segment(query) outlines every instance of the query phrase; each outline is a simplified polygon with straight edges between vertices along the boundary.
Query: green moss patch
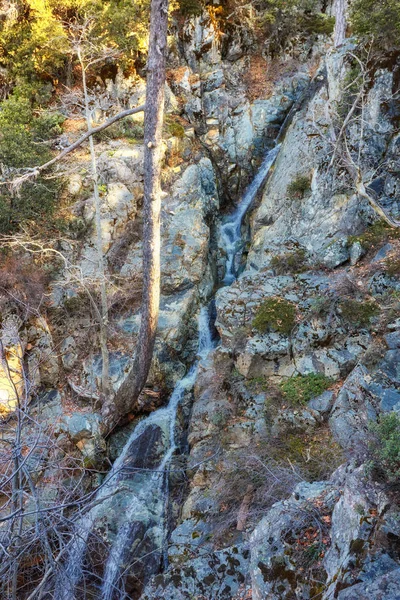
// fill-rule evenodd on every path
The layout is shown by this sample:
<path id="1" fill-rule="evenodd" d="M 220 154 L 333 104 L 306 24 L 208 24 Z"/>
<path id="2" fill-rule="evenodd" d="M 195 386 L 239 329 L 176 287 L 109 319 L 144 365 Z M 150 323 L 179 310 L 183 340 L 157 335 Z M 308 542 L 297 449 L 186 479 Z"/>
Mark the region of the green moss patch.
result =
<path id="1" fill-rule="evenodd" d="M 306 375 L 297 375 L 286 380 L 280 384 L 280 389 L 285 399 L 294 405 L 303 405 L 313 398 L 318 396 L 324 392 L 328 388 L 332 385 L 333 381 L 329 378 L 322 374 L 311 373 Z"/>
<path id="2" fill-rule="evenodd" d="M 295 324 L 296 312 L 294 304 L 280 297 L 270 297 L 262 303 L 257 311 L 252 323 L 252 326 L 261 333 L 265 333 L 270 330 L 289 335 Z"/>
<path id="3" fill-rule="evenodd" d="M 350 299 L 345 299 L 340 302 L 340 313 L 342 318 L 349 324 L 356 326 L 366 327 L 370 325 L 370 320 L 381 312 L 377 303 L 371 300 L 362 302 Z"/>
<path id="4" fill-rule="evenodd" d="M 274 256 L 272 257 L 270 265 L 277 275 L 282 275 L 288 273 L 294 274 L 303 272 L 307 270 L 306 251 L 300 248 L 291 252 L 280 255 Z"/>
<path id="5" fill-rule="evenodd" d="M 359 242 L 364 249 L 374 248 L 387 242 L 391 238 L 397 239 L 400 235 L 400 231 L 394 228 L 391 228 L 384 220 L 378 220 L 366 229 L 365 233 L 355 236 L 349 236 L 348 241 L 349 245 Z"/>
<path id="6" fill-rule="evenodd" d="M 287 188 L 287 194 L 289 198 L 296 199 L 302 199 L 307 193 L 311 191 L 311 175 L 298 175 L 295 179 L 291 181 Z"/>

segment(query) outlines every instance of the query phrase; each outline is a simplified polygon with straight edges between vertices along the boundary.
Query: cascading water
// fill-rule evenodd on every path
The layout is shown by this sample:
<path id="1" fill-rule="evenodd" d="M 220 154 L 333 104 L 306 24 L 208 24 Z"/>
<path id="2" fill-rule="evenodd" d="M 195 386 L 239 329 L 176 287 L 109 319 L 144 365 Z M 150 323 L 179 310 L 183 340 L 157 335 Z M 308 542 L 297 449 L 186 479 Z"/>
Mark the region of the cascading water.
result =
<path id="1" fill-rule="evenodd" d="M 198 328 L 199 332 L 197 360 L 184 378 L 178 382 L 170 398 L 168 405 L 152 413 L 138 424 L 125 445 L 122 453 L 115 462 L 102 487 L 96 495 L 95 506 L 83 517 L 77 523 L 65 566 L 56 582 L 55 597 L 59 600 L 72 600 L 78 597 L 76 590 L 84 576 L 84 563 L 88 548 L 88 541 L 95 524 L 99 520 L 117 504 L 119 521 L 105 565 L 99 597 L 103 600 L 121 599 L 125 597 L 123 590 L 124 568 L 132 562 L 131 550 L 132 540 L 143 535 L 143 525 L 152 530 L 152 551 L 155 563 L 160 562 L 165 544 L 167 531 L 165 513 L 169 464 L 176 449 L 175 431 L 178 407 L 186 392 L 193 388 L 199 364 L 215 345 L 212 338 L 207 308 L 202 308 L 199 315 Z M 146 453 L 150 447 L 159 448 L 149 457 Z M 132 558 L 140 563 L 140 556 Z"/>
<path id="2" fill-rule="evenodd" d="M 239 250 L 239 244 L 241 240 L 241 227 L 243 218 L 268 174 L 278 154 L 280 148 L 280 144 L 275 146 L 266 155 L 256 176 L 246 190 L 240 203 L 234 213 L 228 216 L 222 225 L 220 231 L 223 247 L 226 253 L 226 262 L 225 275 L 223 281 L 224 285 L 230 285 L 237 278 L 237 272 L 235 264 L 235 259 Z"/>
<path id="3" fill-rule="evenodd" d="M 101 578 L 101 586 L 96 586 L 95 597 L 104 600 L 122 600 L 129 597 L 124 593 L 126 573 L 133 571 L 139 578 L 141 559 L 146 556 L 143 573 L 148 577 L 160 569 L 167 539 L 166 509 L 168 502 L 168 471 L 172 457 L 176 450 L 175 432 L 178 407 L 186 392 L 191 390 L 195 383 L 199 365 L 214 346 L 208 308 L 202 308 L 199 315 L 197 360 L 184 378 L 178 382 L 166 407 L 162 407 L 139 422 L 95 497 L 94 507 L 77 522 L 64 565 L 56 579 L 54 598 L 58 600 L 73 600 L 86 597 L 86 591 L 80 592 L 79 587 L 85 590 L 84 579 L 85 563 L 90 557 L 89 542 L 94 530 L 109 529 L 111 542 Z M 220 229 L 221 240 L 226 253 L 226 268 L 223 283 L 228 286 L 236 279 L 237 271 L 235 264 L 240 248 L 242 220 L 273 165 L 281 145 L 276 145 L 266 156 L 255 178 L 245 192 L 241 201 L 234 213 L 225 219 Z"/>

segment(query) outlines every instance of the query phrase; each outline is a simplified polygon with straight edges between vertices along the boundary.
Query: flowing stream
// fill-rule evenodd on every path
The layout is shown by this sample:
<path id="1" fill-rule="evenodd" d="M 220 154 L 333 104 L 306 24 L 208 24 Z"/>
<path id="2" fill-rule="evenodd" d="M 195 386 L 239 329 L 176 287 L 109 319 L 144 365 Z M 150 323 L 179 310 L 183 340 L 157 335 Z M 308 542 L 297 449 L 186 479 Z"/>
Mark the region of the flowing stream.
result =
<path id="1" fill-rule="evenodd" d="M 265 180 L 278 154 L 280 148 L 280 144 L 273 147 L 266 155 L 255 177 L 244 193 L 241 201 L 233 214 L 229 215 L 223 223 L 220 230 L 222 244 L 226 254 L 226 262 L 225 275 L 223 281 L 224 285 L 230 285 L 237 278 L 237 260 L 240 259 L 241 237 L 241 229 L 243 218 L 250 207 L 258 191 Z"/>
<path id="2" fill-rule="evenodd" d="M 184 378 L 179 381 L 172 392 L 168 405 L 159 409 L 140 421 L 130 436 L 123 449 L 96 495 L 93 507 L 77 521 L 64 564 L 56 578 L 54 598 L 58 600 L 72 600 L 86 597 L 85 584 L 85 566 L 91 559 L 91 536 L 100 537 L 98 523 L 108 528 L 111 546 L 106 557 L 100 585 L 96 585 L 96 597 L 106 600 L 122 600 L 128 597 L 124 591 L 124 582 L 127 572 L 139 570 L 137 578 L 157 572 L 162 562 L 167 539 L 168 472 L 172 458 L 177 449 L 175 435 L 178 407 L 184 396 L 194 386 L 200 362 L 205 359 L 215 345 L 213 339 L 208 308 L 203 307 L 200 311 L 198 322 L 198 349 L 196 361 Z M 243 218 L 268 174 L 277 156 L 280 146 L 276 145 L 265 157 L 256 176 L 245 192 L 236 210 L 223 221 L 220 229 L 221 241 L 226 253 L 226 267 L 223 283 L 228 286 L 237 278 L 237 266 L 241 256 L 241 227 Z"/>

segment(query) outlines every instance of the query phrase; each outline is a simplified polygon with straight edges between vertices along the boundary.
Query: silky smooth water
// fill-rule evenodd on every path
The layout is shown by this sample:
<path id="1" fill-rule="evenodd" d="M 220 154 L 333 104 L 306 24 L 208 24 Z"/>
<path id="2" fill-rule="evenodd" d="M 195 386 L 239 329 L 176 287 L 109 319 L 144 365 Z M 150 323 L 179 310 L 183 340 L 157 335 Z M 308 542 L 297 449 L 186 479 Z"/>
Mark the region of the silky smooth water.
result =
<path id="1" fill-rule="evenodd" d="M 274 163 L 280 149 L 280 145 L 275 145 L 266 155 L 255 177 L 244 193 L 240 202 L 234 213 L 228 216 L 223 222 L 220 229 L 221 241 L 226 254 L 226 261 L 225 274 L 223 282 L 226 285 L 230 285 L 236 279 L 237 275 L 235 264 L 235 260 L 241 244 L 241 229 L 243 218 L 250 207 L 258 191 L 268 175 L 270 170 Z"/>

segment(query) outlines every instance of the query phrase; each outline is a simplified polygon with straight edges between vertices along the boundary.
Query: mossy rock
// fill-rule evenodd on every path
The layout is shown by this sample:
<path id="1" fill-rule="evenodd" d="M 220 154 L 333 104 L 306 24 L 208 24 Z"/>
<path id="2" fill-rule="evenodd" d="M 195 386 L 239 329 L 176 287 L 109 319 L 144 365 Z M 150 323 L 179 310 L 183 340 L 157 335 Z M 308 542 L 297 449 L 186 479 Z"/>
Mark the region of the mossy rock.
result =
<path id="1" fill-rule="evenodd" d="M 252 325 L 255 329 L 261 333 L 265 333 L 270 330 L 287 335 L 289 335 L 295 325 L 296 317 L 296 310 L 294 304 L 280 297 L 270 297 L 262 303 L 257 311 L 253 320 Z"/>
<path id="2" fill-rule="evenodd" d="M 365 251 L 369 249 L 385 243 L 391 238 L 398 239 L 400 235 L 400 231 L 394 228 L 391 228 L 384 220 L 378 220 L 366 229 L 364 233 L 354 236 L 349 236 L 348 241 L 349 246 L 358 242 Z"/>

